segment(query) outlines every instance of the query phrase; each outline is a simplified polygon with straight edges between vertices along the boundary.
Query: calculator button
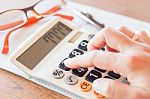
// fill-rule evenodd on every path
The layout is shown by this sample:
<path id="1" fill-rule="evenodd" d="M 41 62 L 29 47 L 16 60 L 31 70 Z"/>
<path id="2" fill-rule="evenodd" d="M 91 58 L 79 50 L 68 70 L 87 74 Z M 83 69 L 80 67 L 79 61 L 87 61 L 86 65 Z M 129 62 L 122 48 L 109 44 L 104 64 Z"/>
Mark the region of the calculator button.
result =
<path id="1" fill-rule="evenodd" d="M 120 78 L 121 75 L 113 72 L 114 71 L 109 71 L 108 74 L 110 76 L 117 79 Z"/>
<path id="2" fill-rule="evenodd" d="M 93 70 L 91 70 L 88 75 L 87 75 L 85 79 L 90 82 L 92 82 L 97 79 L 102 77 L 102 74 L 100 72 Z"/>
<path id="3" fill-rule="evenodd" d="M 63 71 L 59 69 L 57 69 L 52 72 L 52 77 L 58 79 L 60 79 L 64 77 L 64 75 L 65 75 Z"/>
<path id="4" fill-rule="evenodd" d="M 95 91 L 93 91 L 94 94 L 97 99 L 105 98 L 105 96 L 104 96 L 99 93 Z"/>
<path id="5" fill-rule="evenodd" d="M 82 50 L 87 51 L 87 47 L 88 41 L 87 40 L 83 40 L 78 46 L 78 48 Z"/>
<path id="6" fill-rule="evenodd" d="M 67 67 L 66 67 L 64 63 L 65 60 L 69 58 L 65 58 L 59 65 L 59 68 L 64 69 L 62 70 L 69 71 L 71 69 Z"/>
<path id="7" fill-rule="evenodd" d="M 75 76 L 82 77 L 88 70 L 88 68 L 85 68 L 81 67 L 77 69 L 73 69 L 72 72 L 72 74 L 77 75 Z"/>
<path id="8" fill-rule="evenodd" d="M 77 84 L 78 80 L 78 78 L 76 76 L 70 75 L 65 78 L 65 83 L 69 85 L 73 85 Z"/>
<path id="9" fill-rule="evenodd" d="M 94 69 L 100 72 L 105 73 L 106 71 L 106 70 L 95 67 Z"/>
<path id="10" fill-rule="evenodd" d="M 76 56 L 84 54 L 84 52 L 78 49 L 74 49 L 69 55 L 69 58 L 72 58 Z"/>
<path id="11" fill-rule="evenodd" d="M 84 92 L 87 92 L 91 90 L 92 88 L 92 84 L 91 83 L 86 81 L 82 81 L 80 84 L 80 90 Z"/>
<path id="12" fill-rule="evenodd" d="M 105 76 L 104 78 L 113 79 L 115 79 L 109 76 Z"/>

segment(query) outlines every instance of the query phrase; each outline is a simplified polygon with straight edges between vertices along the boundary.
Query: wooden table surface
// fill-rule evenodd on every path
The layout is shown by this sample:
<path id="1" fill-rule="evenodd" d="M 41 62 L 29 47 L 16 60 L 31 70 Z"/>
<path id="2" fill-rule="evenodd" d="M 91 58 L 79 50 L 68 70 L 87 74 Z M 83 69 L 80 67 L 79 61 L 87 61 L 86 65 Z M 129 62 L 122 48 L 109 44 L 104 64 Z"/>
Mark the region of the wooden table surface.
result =
<path id="1" fill-rule="evenodd" d="M 19 76 L 16 75 L 2 69 L 0 69 L 0 99 L 69 99 L 69 98 L 53 91 L 36 84 Z M 91 5 L 92 5 L 99 8 L 113 12 L 125 15 L 136 18 L 142 20 L 150 22 L 150 8 L 149 3 L 150 5 L 150 0 L 74 0 L 76 1 Z"/>
<path id="2" fill-rule="evenodd" d="M 41 86 L 34 83 L 24 78 L 17 75 L 11 73 L 2 69 L 0 69 L 0 99 L 61 99 L 59 98 L 64 99 L 69 99 L 69 98 L 65 96 L 53 91 Z"/>

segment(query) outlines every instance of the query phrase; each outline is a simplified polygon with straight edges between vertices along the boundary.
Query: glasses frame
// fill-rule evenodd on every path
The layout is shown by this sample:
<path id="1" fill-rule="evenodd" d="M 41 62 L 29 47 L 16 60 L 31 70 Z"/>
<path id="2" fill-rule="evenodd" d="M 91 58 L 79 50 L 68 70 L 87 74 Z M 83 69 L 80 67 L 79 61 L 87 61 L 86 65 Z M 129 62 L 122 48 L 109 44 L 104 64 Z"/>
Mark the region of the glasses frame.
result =
<path id="1" fill-rule="evenodd" d="M 24 12 L 27 18 L 28 18 L 27 13 L 27 12 L 31 10 L 36 12 L 39 16 L 40 14 L 38 12 L 37 13 L 35 9 L 34 11 L 34 8 L 35 6 L 43 1 L 46 1 L 44 0 L 40 0 L 31 6 L 25 8 L 19 9 L 12 9 L 1 12 L 0 11 L 0 15 L 9 11 L 16 10 L 20 10 Z M 65 4 L 67 3 L 63 0 L 60 0 L 60 3 Z"/>
<path id="2" fill-rule="evenodd" d="M 28 11 L 32 11 L 34 14 L 36 18 L 46 17 L 43 15 L 45 14 L 41 14 L 37 12 L 34 8 L 36 5 L 46 0 L 41 0 L 37 2 L 31 6 L 21 9 L 12 9 L 1 12 L 0 11 L 0 15 L 1 15 L 7 12 L 11 11 L 16 10 L 24 12 L 24 13 L 26 17 L 25 21 L 26 21 L 30 18 L 28 17 L 27 13 Z M 64 0 L 60 0 L 60 4 L 66 4 L 66 2 Z M 59 7 L 62 5 L 57 5 L 55 6 Z M 20 26 L 13 26 L 17 28 L 18 27 Z M 15 29 L 13 28 L 8 31 Z M 27 22 L 23 23 L 25 24 Z M 2 30 L 1 32 L 3 32 Z M 23 24 L 22 23 L 22 25 L 23 25 Z M 4 29 L 4 31 L 5 31 L 5 30 Z M 6 31 L 7 31 L 7 30 L 6 29 Z"/>
<path id="3" fill-rule="evenodd" d="M 19 25 L 14 27 L 15 28 L 10 29 L 10 30 L 7 34 L 5 38 L 4 45 L 3 44 L 2 54 L 8 54 L 9 50 L 9 37 L 12 32 L 22 27 L 24 27 L 34 23 L 45 17 L 46 14 L 47 16 L 47 13 L 40 14 L 37 12 L 36 11 L 34 8 L 35 6 L 43 1 L 44 1 L 46 0 L 41 0 L 31 6 L 21 9 L 15 9 L 7 10 L 3 12 L 0 13 L 0 15 L 9 11 L 18 10 L 23 11 L 25 13 L 26 19 L 24 23 L 24 24 Z M 56 5 L 56 8 L 54 9 L 53 8 L 48 10 L 52 10 L 54 11 L 50 11 L 50 13 L 48 13 L 48 15 L 53 13 L 56 12 L 61 9 L 61 7 L 64 3 L 64 5 L 68 4 L 64 1 L 66 0 L 60 0 L 60 4 Z M 61 17 L 65 19 L 71 20 L 74 18 L 71 16 L 59 14 L 54 15 L 57 16 Z M 28 11 L 32 11 L 34 15 L 34 17 L 31 17 L 31 20 L 28 16 L 27 13 Z M 28 20 L 30 19 L 30 21 Z"/>

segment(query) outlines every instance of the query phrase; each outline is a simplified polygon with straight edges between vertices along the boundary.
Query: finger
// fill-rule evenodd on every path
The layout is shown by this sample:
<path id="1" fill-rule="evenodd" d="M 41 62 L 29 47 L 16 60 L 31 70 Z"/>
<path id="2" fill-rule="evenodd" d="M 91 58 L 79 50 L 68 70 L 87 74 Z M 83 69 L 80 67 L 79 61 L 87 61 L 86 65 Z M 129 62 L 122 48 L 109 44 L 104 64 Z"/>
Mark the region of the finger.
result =
<path id="1" fill-rule="evenodd" d="M 132 30 L 125 26 L 123 26 L 119 28 L 119 32 L 120 31 L 132 39 L 132 40 L 140 42 L 139 39 L 139 35 L 135 34 Z"/>
<path id="2" fill-rule="evenodd" d="M 136 41 L 141 42 L 139 39 L 140 38 L 140 35 L 136 34 L 132 37 L 132 40 Z M 143 42 L 142 43 L 143 43 Z"/>
<path id="3" fill-rule="evenodd" d="M 132 30 L 125 26 L 121 26 L 121 28 L 120 26 L 118 30 L 120 31 L 129 37 L 132 38 L 134 35 L 135 34 Z M 113 49 L 106 45 L 106 49 L 109 51 L 114 52 L 118 52 L 114 49 Z"/>
<path id="4" fill-rule="evenodd" d="M 88 45 L 88 49 L 89 51 L 92 50 L 99 49 L 103 47 L 107 44 L 109 47 L 118 51 L 124 51 L 128 49 L 129 47 L 133 45 L 132 39 L 131 41 L 130 38 L 121 32 L 116 30 L 115 29 L 110 27 L 107 27 L 103 29 L 97 34 L 92 38 Z"/>
<path id="5" fill-rule="evenodd" d="M 119 32 L 120 31 L 125 34 L 129 37 L 136 41 L 148 44 L 150 44 L 150 37 L 148 35 L 145 31 L 141 31 L 135 34 L 132 30 L 125 26 L 123 26 L 119 28 Z"/>
<path id="6" fill-rule="evenodd" d="M 134 35 L 135 34 L 132 30 L 125 26 L 121 26 L 118 30 L 120 31 L 129 37 L 132 38 Z"/>
<path id="7" fill-rule="evenodd" d="M 141 32 L 138 32 L 139 37 L 138 40 L 142 42 L 150 45 L 150 38 L 148 34 L 144 31 L 139 31 Z"/>
<path id="8" fill-rule="evenodd" d="M 109 79 L 101 78 L 96 80 L 93 83 L 93 89 L 97 92 L 109 98 L 114 99 L 148 99 L 150 98 L 150 94 L 149 92 L 139 88 L 135 88 L 123 83 L 118 82 L 120 81 L 114 80 Z"/>
<path id="9" fill-rule="evenodd" d="M 115 72 L 123 75 L 126 76 L 126 73 L 124 67 L 125 67 L 124 65 L 126 64 L 122 55 L 118 53 L 109 52 L 105 52 L 97 50 L 93 50 L 93 51 L 85 53 L 85 54 L 72 58 L 68 59 L 65 61 L 64 62 L 65 65 L 70 68 L 88 67 L 95 66 L 99 68 L 111 71 L 111 70 L 115 71 Z"/>

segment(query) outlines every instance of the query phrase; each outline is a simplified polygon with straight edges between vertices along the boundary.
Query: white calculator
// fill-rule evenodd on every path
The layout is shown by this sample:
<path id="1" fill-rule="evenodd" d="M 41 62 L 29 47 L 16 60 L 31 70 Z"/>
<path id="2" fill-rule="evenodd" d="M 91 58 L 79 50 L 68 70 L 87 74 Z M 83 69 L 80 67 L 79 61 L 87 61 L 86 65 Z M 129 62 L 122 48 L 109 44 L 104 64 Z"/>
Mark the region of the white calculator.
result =
<path id="1" fill-rule="evenodd" d="M 126 80 L 125 78 L 120 75 L 113 72 L 114 71 L 109 71 L 103 70 L 99 68 L 94 67 L 94 66 L 90 68 L 83 68 L 73 69 L 67 68 L 63 62 L 69 58 L 72 58 L 78 55 L 80 55 L 84 54 L 87 50 L 87 45 L 89 41 L 94 35 L 94 33 L 84 33 L 73 27 L 70 22 L 64 19 L 58 18 L 60 17 L 55 17 L 49 21 L 43 26 L 39 29 L 24 42 L 10 57 L 10 61 L 20 68 L 22 70 L 28 74 L 33 77 L 35 77 L 48 82 L 69 93 L 74 94 L 74 95 L 83 99 L 85 98 L 88 99 L 94 99 L 97 97 L 103 97 L 95 92 L 92 88 L 92 83 L 94 80 L 102 77 L 110 79 L 118 79 L 121 81 L 125 82 Z M 76 97 L 71 97 L 74 98 Z"/>

